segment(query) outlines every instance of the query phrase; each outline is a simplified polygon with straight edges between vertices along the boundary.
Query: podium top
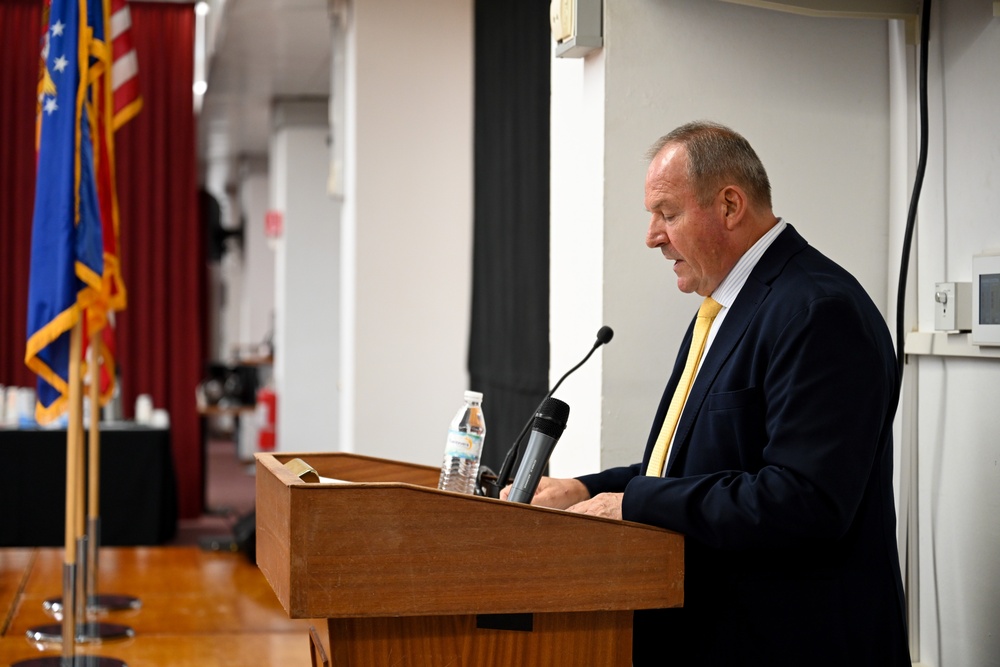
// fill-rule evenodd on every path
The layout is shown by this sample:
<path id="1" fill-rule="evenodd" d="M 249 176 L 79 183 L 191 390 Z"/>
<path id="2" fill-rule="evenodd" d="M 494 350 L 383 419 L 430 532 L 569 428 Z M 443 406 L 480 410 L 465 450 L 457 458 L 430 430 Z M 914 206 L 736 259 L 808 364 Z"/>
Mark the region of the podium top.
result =
<path id="1" fill-rule="evenodd" d="M 438 469 L 352 454 L 291 453 L 287 454 L 257 454 L 257 523 L 256 550 L 258 564 L 291 618 L 364 617 L 617 610 L 681 606 L 683 599 L 683 536 L 659 528 L 437 490 Z M 283 464 L 297 457 L 308 463 L 320 476 L 344 480 L 346 484 L 305 483 Z"/>

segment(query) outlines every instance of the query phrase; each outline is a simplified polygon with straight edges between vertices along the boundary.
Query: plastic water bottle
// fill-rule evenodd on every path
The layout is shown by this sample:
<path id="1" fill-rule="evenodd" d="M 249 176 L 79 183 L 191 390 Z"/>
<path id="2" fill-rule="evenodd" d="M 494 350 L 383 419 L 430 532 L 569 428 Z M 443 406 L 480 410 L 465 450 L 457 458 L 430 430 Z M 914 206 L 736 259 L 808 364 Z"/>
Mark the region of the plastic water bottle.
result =
<path id="1" fill-rule="evenodd" d="M 485 434 L 485 423 L 482 408 L 482 392 L 466 391 L 464 395 L 464 405 L 459 409 L 451 423 L 448 434 L 438 489 L 474 495 Z"/>

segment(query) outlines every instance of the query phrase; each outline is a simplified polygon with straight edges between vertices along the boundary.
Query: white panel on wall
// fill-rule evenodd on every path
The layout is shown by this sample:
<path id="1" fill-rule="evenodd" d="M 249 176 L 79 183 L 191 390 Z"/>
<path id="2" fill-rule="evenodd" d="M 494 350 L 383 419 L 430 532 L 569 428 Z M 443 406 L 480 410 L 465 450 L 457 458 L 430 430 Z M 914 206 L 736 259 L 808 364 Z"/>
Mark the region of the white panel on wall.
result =
<path id="1" fill-rule="evenodd" d="M 922 358 L 909 366 L 918 372 L 919 514 L 919 658 L 922 663 L 941 667 L 995 664 L 1000 653 L 1000 636 L 995 627 L 1000 611 L 1000 561 L 994 556 L 1000 548 L 1000 524 L 996 519 L 1000 505 L 1000 425 L 994 396 L 1000 385 L 1000 363 L 991 359 Z M 996 76 L 996 64 L 1000 59 L 1000 26 L 985 3 L 974 0 L 955 0 L 934 4 L 929 73 L 931 137 L 925 188 L 932 195 L 920 211 L 916 260 L 921 330 L 932 328 L 934 282 L 970 280 L 972 255 L 1000 247 L 1000 230 L 996 213 L 1000 204 L 1000 131 L 994 119 L 1000 100 L 1000 83 Z"/>
<path id="2" fill-rule="evenodd" d="M 921 434 L 919 455 L 920 513 L 920 662 L 930 665 L 993 665 L 1000 650 L 1000 639 L 995 626 L 1000 610 L 1000 566 L 995 555 L 1000 552 L 1000 524 L 995 520 L 1000 508 L 1000 422 L 993 391 L 982 390 L 1000 384 L 1000 361 L 989 360 L 921 358 L 919 364 L 920 379 L 919 430 Z"/>

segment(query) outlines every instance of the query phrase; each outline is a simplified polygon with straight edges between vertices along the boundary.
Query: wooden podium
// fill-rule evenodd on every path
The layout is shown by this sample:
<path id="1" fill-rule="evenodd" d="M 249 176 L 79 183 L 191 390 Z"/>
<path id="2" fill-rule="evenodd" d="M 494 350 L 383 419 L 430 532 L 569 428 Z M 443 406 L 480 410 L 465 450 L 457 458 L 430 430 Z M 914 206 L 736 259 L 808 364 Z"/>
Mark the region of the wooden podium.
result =
<path id="1" fill-rule="evenodd" d="M 290 618 L 328 619 L 331 664 L 337 667 L 427 667 L 630 666 L 632 609 L 676 607 L 683 603 L 683 536 L 653 527 L 437 490 L 439 469 L 349 454 L 256 454 L 256 554 L 258 564 Z M 298 457 L 323 476 L 351 483 L 305 483 L 283 464 Z"/>

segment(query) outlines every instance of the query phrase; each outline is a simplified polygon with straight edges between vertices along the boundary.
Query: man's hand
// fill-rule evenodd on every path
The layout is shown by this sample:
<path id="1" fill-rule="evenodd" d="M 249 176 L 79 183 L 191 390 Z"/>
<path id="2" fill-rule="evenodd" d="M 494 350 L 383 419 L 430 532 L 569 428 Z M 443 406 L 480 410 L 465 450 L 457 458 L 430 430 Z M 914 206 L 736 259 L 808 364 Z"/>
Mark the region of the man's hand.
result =
<path id="1" fill-rule="evenodd" d="M 559 509 L 564 509 L 587 500 L 590 496 L 585 486 L 578 480 L 546 477 L 542 477 L 530 504 L 534 505 Z M 505 501 L 508 497 L 511 489 L 509 485 L 500 492 L 500 499 Z"/>
<path id="2" fill-rule="evenodd" d="M 622 518 L 622 501 L 623 493 L 602 493 L 592 498 L 568 507 L 569 511 L 595 516 L 621 520 Z"/>

